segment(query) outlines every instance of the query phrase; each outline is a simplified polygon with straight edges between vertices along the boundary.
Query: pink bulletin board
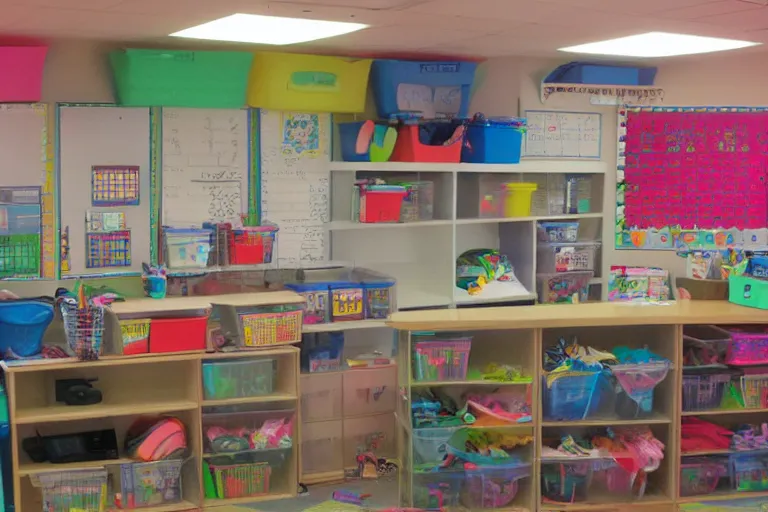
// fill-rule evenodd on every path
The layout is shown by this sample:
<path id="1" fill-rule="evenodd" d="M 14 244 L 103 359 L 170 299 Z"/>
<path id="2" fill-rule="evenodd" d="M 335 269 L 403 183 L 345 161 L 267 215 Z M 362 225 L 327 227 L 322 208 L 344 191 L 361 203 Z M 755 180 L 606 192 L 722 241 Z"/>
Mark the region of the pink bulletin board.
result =
<path id="1" fill-rule="evenodd" d="M 764 245 L 768 240 L 768 180 L 766 164 L 768 160 L 768 111 L 764 108 L 729 107 L 626 107 L 620 109 L 617 179 L 617 249 L 676 249 L 684 246 L 713 248 L 731 245 Z"/>

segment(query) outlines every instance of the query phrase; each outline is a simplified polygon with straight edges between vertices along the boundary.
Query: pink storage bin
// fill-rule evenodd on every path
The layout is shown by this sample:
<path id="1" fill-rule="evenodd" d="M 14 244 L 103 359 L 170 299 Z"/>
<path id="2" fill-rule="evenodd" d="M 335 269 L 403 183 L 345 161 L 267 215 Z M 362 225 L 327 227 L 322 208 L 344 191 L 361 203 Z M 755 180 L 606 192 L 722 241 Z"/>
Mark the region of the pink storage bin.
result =
<path id="1" fill-rule="evenodd" d="M 301 394 L 301 417 L 304 422 L 338 419 L 342 418 L 342 373 L 319 373 L 302 375 L 300 384 Z"/>
<path id="2" fill-rule="evenodd" d="M 742 366 L 752 366 L 768 364 L 768 330 L 760 326 L 750 326 L 746 327 L 729 328 L 725 329 L 731 334 L 731 340 L 726 353 L 725 363 L 729 365 Z"/>
<path id="3" fill-rule="evenodd" d="M 394 365 L 381 368 L 366 368 L 352 369 L 344 372 L 343 381 L 343 408 L 345 416 L 358 416 L 395 411 L 397 392 L 397 370 Z"/>
<path id="4" fill-rule="evenodd" d="M 48 48 L 44 46 L 33 46 L 11 47 L 0 46 L 0 102 L 38 102 L 41 98 L 43 71 L 46 54 Z"/>

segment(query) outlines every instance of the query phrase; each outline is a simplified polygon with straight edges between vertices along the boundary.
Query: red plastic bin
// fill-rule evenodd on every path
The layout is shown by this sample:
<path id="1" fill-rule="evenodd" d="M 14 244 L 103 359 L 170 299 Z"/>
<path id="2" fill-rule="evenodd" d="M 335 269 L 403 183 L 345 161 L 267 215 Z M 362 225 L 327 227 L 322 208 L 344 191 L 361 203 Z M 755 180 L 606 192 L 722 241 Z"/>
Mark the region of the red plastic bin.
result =
<path id="1" fill-rule="evenodd" d="M 395 147 L 389 161 L 415 162 L 460 163 L 461 153 L 464 138 L 465 126 L 457 126 L 451 138 L 444 145 L 431 145 L 423 144 L 419 138 L 419 125 L 404 125 L 399 128 Z"/>
<path id="2" fill-rule="evenodd" d="M 0 47 L 0 102 L 40 102 L 44 64 L 48 47 L 42 46 Z"/>
<path id="3" fill-rule="evenodd" d="M 152 319 L 150 326 L 150 353 L 161 353 L 206 350 L 207 315 L 199 317 L 191 317 Z"/>
<path id="4" fill-rule="evenodd" d="M 273 252 L 276 228 L 261 228 L 247 228 L 240 230 L 234 230 L 230 232 L 229 241 L 229 256 L 230 264 L 239 265 L 271 263 Z"/>
<path id="5" fill-rule="evenodd" d="M 403 201 L 407 193 L 407 190 L 372 190 L 362 187 L 360 191 L 360 222 L 365 223 L 395 223 L 400 221 L 401 210 Z"/>

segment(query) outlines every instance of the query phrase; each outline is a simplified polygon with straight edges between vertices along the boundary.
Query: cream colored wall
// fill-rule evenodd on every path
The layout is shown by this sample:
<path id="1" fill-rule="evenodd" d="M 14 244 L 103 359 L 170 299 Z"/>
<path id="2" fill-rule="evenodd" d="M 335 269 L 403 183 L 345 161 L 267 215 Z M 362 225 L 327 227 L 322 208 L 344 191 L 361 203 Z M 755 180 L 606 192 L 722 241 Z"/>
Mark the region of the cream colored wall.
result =
<path id="1" fill-rule="evenodd" d="M 588 98 L 569 95 L 552 96 L 544 105 L 539 100 L 539 83 L 545 75 L 564 61 L 512 57 L 492 59 L 481 65 L 480 78 L 482 82 L 473 98 L 471 110 L 489 115 L 515 115 L 528 109 L 595 111 L 603 114 L 602 159 L 609 164 L 604 197 L 605 222 L 603 232 L 603 275 L 607 275 L 608 266 L 616 264 L 658 266 L 678 273 L 684 270 L 683 260 L 666 251 L 615 251 L 613 237 L 615 215 L 616 108 L 591 106 Z M 728 55 L 703 57 L 695 61 L 681 62 L 673 60 L 659 65 L 657 84 L 665 89 L 665 105 L 768 105 L 768 74 L 760 55 Z M 46 65 L 43 87 L 43 99 L 47 102 L 114 102 L 107 54 L 114 46 L 85 41 L 61 41 L 51 45 Z M 60 283 L 24 283 L 8 282 L 1 286 L 26 295 L 51 294 Z M 129 292 L 137 291 L 137 280 L 109 279 L 109 283 Z"/>

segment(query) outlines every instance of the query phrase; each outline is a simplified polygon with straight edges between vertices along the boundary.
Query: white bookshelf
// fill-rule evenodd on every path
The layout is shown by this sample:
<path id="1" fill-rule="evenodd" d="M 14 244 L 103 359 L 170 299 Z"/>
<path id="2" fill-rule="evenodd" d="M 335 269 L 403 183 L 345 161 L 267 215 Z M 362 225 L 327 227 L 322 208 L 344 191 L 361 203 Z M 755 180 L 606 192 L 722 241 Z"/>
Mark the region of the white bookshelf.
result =
<path id="1" fill-rule="evenodd" d="M 478 164 L 331 162 L 331 220 L 328 224 L 331 260 L 351 261 L 356 265 L 388 274 L 397 279 L 397 305 L 399 309 L 434 307 L 449 307 L 531 300 L 536 298 L 536 255 L 537 249 L 536 222 L 550 220 L 579 220 L 583 239 L 600 239 L 605 209 L 604 196 L 607 163 L 599 161 L 571 160 L 524 160 L 518 165 Z M 552 215 L 545 211 L 532 211 L 531 216 L 512 218 L 480 218 L 479 213 L 480 190 L 489 183 L 501 183 L 507 181 L 536 181 L 547 185 L 550 179 L 561 179 L 564 174 L 580 174 L 592 176 L 591 212 L 571 215 L 563 214 Z M 352 187 L 355 180 L 374 176 L 389 177 L 406 180 L 426 180 L 434 182 L 434 219 L 429 221 L 391 224 L 373 224 L 359 223 L 351 221 Z M 455 286 L 455 260 L 464 251 L 476 248 L 498 249 L 509 257 L 522 286 L 506 286 L 494 282 L 476 297 Z M 592 285 L 598 287 L 605 283 L 598 263 Z"/>

